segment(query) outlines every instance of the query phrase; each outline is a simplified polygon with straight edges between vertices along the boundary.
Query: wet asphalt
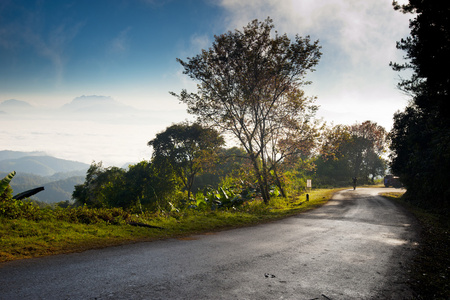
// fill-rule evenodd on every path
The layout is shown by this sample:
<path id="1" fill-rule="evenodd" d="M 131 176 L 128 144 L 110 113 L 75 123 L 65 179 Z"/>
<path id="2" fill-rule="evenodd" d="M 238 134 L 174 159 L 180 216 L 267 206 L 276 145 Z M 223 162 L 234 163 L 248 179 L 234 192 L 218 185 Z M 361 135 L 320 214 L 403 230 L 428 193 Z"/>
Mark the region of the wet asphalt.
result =
<path id="1" fill-rule="evenodd" d="M 186 238 L 140 243 L 78 253 L 17 261 L 0 264 L 0 299 L 325 299 L 410 299 L 414 296 L 408 286 L 408 272 L 410 262 L 418 243 L 417 225 L 412 217 L 397 205 L 377 195 L 381 192 L 398 191 L 392 188 L 359 188 L 339 192 L 324 207 L 279 221 L 257 226 L 193 236 Z"/>

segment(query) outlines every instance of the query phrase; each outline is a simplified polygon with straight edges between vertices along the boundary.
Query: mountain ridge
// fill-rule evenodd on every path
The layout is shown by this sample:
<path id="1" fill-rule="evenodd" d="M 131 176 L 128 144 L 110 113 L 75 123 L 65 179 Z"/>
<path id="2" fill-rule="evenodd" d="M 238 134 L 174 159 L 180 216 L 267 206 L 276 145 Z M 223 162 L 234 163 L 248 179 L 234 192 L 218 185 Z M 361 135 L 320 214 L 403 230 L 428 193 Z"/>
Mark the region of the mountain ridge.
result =
<path id="1" fill-rule="evenodd" d="M 30 153 L 35 155 L 28 155 L 30 152 L 22 152 L 5 150 L 0 152 L 0 171 L 7 172 L 15 171 L 17 172 L 28 173 L 41 176 L 51 176 L 58 173 L 68 173 L 76 171 L 86 171 L 89 167 L 89 165 L 84 163 L 70 160 L 61 159 L 47 155 L 38 155 L 43 152 L 32 152 Z"/>
<path id="2" fill-rule="evenodd" d="M 40 151 L 27 152 L 7 150 L 2 150 L 0 153 L 0 179 L 4 177 L 12 171 L 16 171 L 16 175 L 10 183 L 15 195 L 24 191 L 38 187 L 44 186 L 45 190 L 31 197 L 33 199 L 48 203 L 53 203 L 62 201 L 71 200 L 75 185 L 83 183 L 89 165 L 85 163 L 57 158 Z"/>

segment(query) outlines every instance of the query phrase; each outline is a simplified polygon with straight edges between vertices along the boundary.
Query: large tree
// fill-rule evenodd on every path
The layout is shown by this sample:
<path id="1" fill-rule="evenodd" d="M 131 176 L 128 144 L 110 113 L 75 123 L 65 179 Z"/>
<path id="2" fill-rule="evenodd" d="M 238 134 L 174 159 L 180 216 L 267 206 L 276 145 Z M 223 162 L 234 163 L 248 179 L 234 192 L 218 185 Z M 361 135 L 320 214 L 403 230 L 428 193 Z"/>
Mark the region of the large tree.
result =
<path id="1" fill-rule="evenodd" d="M 357 177 L 360 182 L 367 183 L 373 183 L 375 177 L 384 175 L 385 171 L 385 163 L 382 157 L 386 149 L 386 132 L 384 128 L 371 121 L 367 121 L 350 126 L 338 125 L 328 129 L 324 132 L 323 143 L 321 150 L 321 155 L 317 161 L 317 172 L 320 180 L 339 184 L 348 183 L 352 177 Z"/>
<path id="2" fill-rule="evenodd" d="M 403 79 L 398 86 L 411 96 L 411 102 L 403 112 L 396 113 L 394 117 L 394 125 L 390 134 L 392 154 L 391 159 L 391 168 L 399 176 L 406 187 L 408 198 L 424 206 L 449 209 L 448 200 L 450 196 L 450 187 L 447 182 L 450 177 L 450 70 L 450 1 L 433 1 L 411 0 L 405 5 L 400 5 L 394 1 L 394 8 L 405 13 L 414 13 L 414 18 L 410 20 L 411 35 L 397 43 L 397 48 L 406 52 L 405 58 L 406 62 L 402 64 L 394 63 L 392 65 L 395 71 L 412 70 L 411 78 Z"/>
<path id="3" fill-rule="evenodd" d="M 156 135 L 157 136 L 147 144 L 153 148 L 153 161 L 162 168 L 167 167 L 173 168 L 183 182 L 184 186 L 188 193 L 187 197 L 190 198 L 192 188 L 196 176 L 202 171 L 204 167 L 211 163 L 215 153 L 224 143 L 223 139 L 216 130 L 204 127 L 197 123 L 191 124 L 185 122 L 180 124 L 175 124 L 169 127 L 164 131 Z"/>
<path id="4" fill-rule="evenodd" d="M 119 193 L 123 193 L 125 186 L 124 182 L 125 180 L 125 170 L 115 167 L 104 168 L 101 162 L 97 163 L 93 162 L 88 170 L 86 174 L 85 183 L 78 185 L 76 185 L 72 195 L 76 205 L 87 205 L 91 207 L 103 207 L 118 206 L 117 203 L 113 203 Z"/>
<path id="5" fill-rule="evenodd" d="M 365 182 L 370 181 L 373 183 L 375 177 L 384 175 L 385 171 L 385 165 L 384 160 L 382 157 L 386 149 L 386 138 L 387 132 L 383 127 L 374 122 L 366 121 L 360 124 L 355 124 L 350 127 L 351 144 L 350 144 L 348 149 L 350 166 L 354 175 L 354 176 L 363 178 Z"/>
<path id="6" fill-rule="evenodd" d="M 303 38 L 298 36 L 292 41 L 284 34 L 272 33 L 273 25 L 269 18 L 262 22 L 255 20 L 250 23 L 241 31 L 237 30 L 216 37 L 211 48 L 185 61 L 177 59 L 184 68 L 184 74 L 199 82 L 197 93 L 189 93 L 184 89 L 177 97 L 188 106 L 188 112 L 198 116 L 199 121 L 213 126 L 229 133 L 237 139 L 248 154 L 253 166 L 255 175 L 265 202 L 269 201 L 270 170 L 273 162 L 271 150 L 280 148 L 269 148 L 277 145 L 276 139 L 285 139 L 279 135 L 294 136 L 299 140 L 305 133 L 303 126 L 307 118 L 304 113 L 311 101 L 306 98 L 300 88 L 307 83 L 304 79 L 307 72 L 313 70 L 321 55 L 318 41 L 311 42 L 309 37 Z"/>

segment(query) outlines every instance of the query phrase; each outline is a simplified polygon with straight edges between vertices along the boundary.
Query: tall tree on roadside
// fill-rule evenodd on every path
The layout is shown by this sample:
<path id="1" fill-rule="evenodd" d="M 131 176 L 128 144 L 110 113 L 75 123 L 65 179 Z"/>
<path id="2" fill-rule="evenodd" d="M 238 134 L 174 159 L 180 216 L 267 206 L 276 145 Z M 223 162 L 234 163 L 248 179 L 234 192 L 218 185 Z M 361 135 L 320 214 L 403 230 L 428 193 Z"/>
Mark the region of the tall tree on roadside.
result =
<path id="1" fill-rule="evenodd" d="M 411 78 L 401 80 L 399 88 L 410 95 L 412 100 L 403 112 L 397 112 L 394 117 L 394 125 L 390 134 L 392 155 L 391 156 L 391 168 L 401 179 L 407 190 L 407 198 L 423 206 L 449 210 L 450 188 L 448 181 L 450 173 L 450 75 L 448 71 L 450 67 L 450 1 L 434 1 L 410 0 L 408 4 L 400 5 L 394 0 L 394 9 L 399 10 L 404 13 L 414 13 L 414 18 L 410 20 L 410 36 L 397 43 L 397 48 L 406 52 L 406 62 L 402 64 L 390 63 L 395 71 L 412 70 Z"/>
<path id="2" fill-rule="evenodd" d="M 229 133 L 237 139 L 248 154 L 253 166 L 255 175 L 265 203 L 269 202 L 270 156 L 268 146 L 279 131 L 280 126 L 285 127 L 289 121 L 298 122 L 298 116 L 302 117 L 303 109 L 295 110 L 299 101 L 305 101 L 300 88 L 307 83 L 304 79 L 307 72 L 313 70 L 321 55 L 319 41 L 311 42 L 309 37 L 303 38 L 296 36 L 293 42 L 285 35 L 271 34 L 273 27 L 272 20 L 268 18 L 263 23 L 255 19 L 240 31 L 236 30 L 216 37 L 212 47 L 198 55 L 185 61 L 177 59 L 184 68 L 184 74 L 199 82 L 197 93 L 188 93 L 185 89 L 178 95 L 171 93 L 188 105 L 188 112 L 198 116 L 199 122 L 206 123 Z M 299 136 L 303 135 L 303 126 L 293 127 Z M 290 120 L 282 117 L 290 115 Z M 289 97 L 295 94 L 301 97 Z"/>
<path id="3" fill-rule="evenodd" d="M 278 187 L 283 198 L 287 196 L 283 187 L 282 170 L 292 166 L 292 161 L 290 158 L 300 157 L 305 158 L 309 156 L 318 143 L 319 137 L 319 126 L 318 121 L 313 119 L 318 108 L 313 103 L 315 99 L 311 97 L 305 97 L 303 90 L 295 89 L 291 91 L 287 91 L 283 97 L 288 97 L 289 99 L 274 104 L 273 115 L 267 118 L 267 140 L 266 147 L 267 159 L 263 158 L 263 160 L 267 160 L 268 167 L 275 183 Z"/>
<path id="4" fill-rule="evenodd" d="M 349 181 L 351 177 L 358 177 L 362 182 L 367 183 L 373 182 L 375 177 L 384 175 L 385 169 L 385 163 L 382 157 L 386 148 L 386 132 L 384 128 L 371 121 L 366 121 L 360 124 L 355 124 L 351 126 L 339 125 L 330 128 L 324 132 L 324 139 L 320 156 L 317 160 L 317 173 L 319 177 L 327 178 L 327 182 L 342 184 Z"/>
<path id="5" fill-rule="evenodd" d="M 187 197 L 190 198 L 191 194 L 191 189 L 194 182 L 195 178 L 210 161 L 214 156 L 215 152 L 224 144 L 224 141 L 217 131 L 210 128 L 203 127 L 196 123 L 191 125 L 186 123 L 172 125 L 164 131 L 156 135 L 156 138 L 147 143 L 153 148 L 152 160 L 163 168 L 167 165 L 173 168 L 183 182 L 184 186 L 188 193 Z"/>
<path id="6" fill-rule="evenodd" d="M 97 163 L 93 162 L 88 170 L 86 174 L 85 183 L 78 185 L 76 185 L 72 195 L 76 205 L 86 205 L 97 208 L 104 207 L 117 206 L 111 203 L 115 199 L 118 194 L 123 192 L 125 188 L 124 180 L 125 170 L 115 167 L 104 168 L 102 162 Z"/>
<path id="7" fill-rule="evenodd" d="M 320 153 L 315 162 L 317 179 L 321 184 L 330 185 L 343 185 L 348 184 L 348 181 L 352 173 L 347 160 L 346 144 L 350 143 L 351 138 L 348 126 L 342 125 L 337 125 L 330 128 L 326 128 L 322 133 L 322 144 L 320 149 Z"/>
<path id="8" fill-rule="evenodd" d="M 162 210 L 166 210 L 171 208 L 169 202 L 179 190 L 179 181 L 176 174 L 169 165 L 165 165 L 163 169 L 156 162 L 142 161 L 134 165 L 130 165 L 125 177 L 126 188 L 128 202 L 137 204 L 138 208 L 143 207 L 151 211 Z"/>
<path id="9" fill-rule="evenodd" d="M 373 182 L 374 177 L 384 175 L 385 169 L 385 163 L 381 156 L 385 153 L 386 147 L 386 137 L 387 133 L 384 128 L 376 123 L 369 121 L 362 122 L 364 123 L 351 125 L 349 129 L 351 139 L 351 143 L 347 145 L 348 160 L 354 177 L 363 177 L 365 181 L 369 181 L 369 179 Z"/>

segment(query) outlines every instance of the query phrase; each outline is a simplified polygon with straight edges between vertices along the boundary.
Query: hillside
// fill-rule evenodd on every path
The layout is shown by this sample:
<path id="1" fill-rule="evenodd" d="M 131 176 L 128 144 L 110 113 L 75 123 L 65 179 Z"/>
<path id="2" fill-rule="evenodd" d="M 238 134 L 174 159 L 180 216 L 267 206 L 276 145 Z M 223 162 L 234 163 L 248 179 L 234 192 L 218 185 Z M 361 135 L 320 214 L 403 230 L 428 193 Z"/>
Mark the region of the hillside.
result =
<path id="1" fill-rule="evenodd" d="M 3 150 L 1 151 L 0 152 L 0 161 L 10 159 L 16 159 L 28 156 L 46 156 L 46 154 L 45 152 L 37 151 L 29 152 L 15 151 L 7 150 Z"/>
<path id="2" fill-rule="evenodd" d="M 45 190 L 36 194 L 30 198 L 47 203 L 52 203 L 70 200 L 75 187 L 73 186 L 84 183 L 85 175 L 75 176 L 70 177 L 59 180 L 53 180 L 52 177 L 44 177 L 42 176 L 24 173 L 18 173 L 11 182 L 11 187 L 13 190 L 13 195 L 16 195 L 22 192 L 38 187 L 43 186 Z M 4 172 L 0 172 L 0 178 L 3 178 L 8 174 Z"/>
<path id="3" fill-rule="evenodd" d="M 4 150 L 0 152 L 0 178 L 4 178 L 9 173 L 13 171 L 17 173 L 11 182 L 11 186 L 15 195 L 24 191 L 38 187 L 44 186 L 45 190 L 33 196 L 32 199 L 48 203 L 60 202 L 61 201 L 70 200 L 75 185 L 83 183 L 89 165 L 84 163 L 56 158 L 46 155 L 42 152 L 24 152 Z"/>
<path id="4" fill-rule="evenodd" d="M 83 170 L 81 171 L 85 172 L 89 167 L 89 165 L 84 163 L 73 161 L 61 159 L 49 156 L 25 156 L 17 158 L 1 159 L 2 156 L 0 154 L 0 171 L 4 172 L 8 172 L 15 171 L 19 173 L 28 173 L 43 176 L 49 176 L 53 175 L 57 173 L 63 173 L 77 171 Z M 3 154 L 3 156 L 8 155 L 15 157 L 13 153 Z M 20 153 L 15 153 L 18 155 Z"/>

